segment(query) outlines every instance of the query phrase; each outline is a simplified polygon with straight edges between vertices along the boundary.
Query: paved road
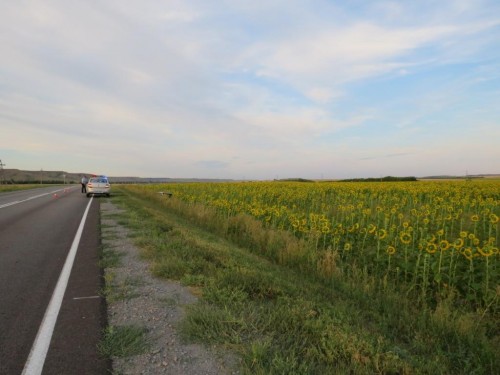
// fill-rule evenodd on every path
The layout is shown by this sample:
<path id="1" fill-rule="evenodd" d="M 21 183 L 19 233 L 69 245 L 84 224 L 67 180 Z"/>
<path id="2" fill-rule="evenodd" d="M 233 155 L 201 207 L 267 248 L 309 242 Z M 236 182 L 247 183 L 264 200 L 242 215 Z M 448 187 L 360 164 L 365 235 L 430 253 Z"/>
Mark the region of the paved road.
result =
<path id="1" fill-rule="evenodd" d="M 99 199 L 90 199 L 81 194 L 79 185 L 66 188 L 54 187 L 0 194 L 0 375 L 21 374 L 24 368 L 64 265 L 72 247 L 76 249 L 76 254 L 53 332 L 43 364 L 43 374 L 106 374 L 110 363 L 97 355 L 96 346 L 105 323 L 105 303 L 98 295 L 103 280 L 97 264 L 99 244 Z M 79 242 L 74 240 L 90 201 L 90 204 Z"/>

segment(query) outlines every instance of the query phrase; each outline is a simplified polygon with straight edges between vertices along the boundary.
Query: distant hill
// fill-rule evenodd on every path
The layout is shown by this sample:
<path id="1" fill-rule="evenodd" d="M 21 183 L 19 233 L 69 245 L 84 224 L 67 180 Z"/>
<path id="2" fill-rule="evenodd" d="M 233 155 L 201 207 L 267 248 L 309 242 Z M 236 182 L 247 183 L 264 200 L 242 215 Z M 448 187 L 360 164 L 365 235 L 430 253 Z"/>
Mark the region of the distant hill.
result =
<path id="1" fill-rule="evenodd" d="M 468 179 L 489 178 L 500 178 L 500 174 L 478 174 L 474 175 L 465 175 L 461 176 L 443 175 L 419 177 L 419 179 Z"/>
<path id="2" fill-rule="evenodd" d="M 199 182 L 231 182 L 236 180 L 228 179 L 211 179 L 203 178 L 205 179 L 199 178 L 171 178 L 153 177 L 149 178 L 131 177 L 116 177 L 108 176 L 110 183 L 126 183 L 131 184 L 136 183 L 140 184 L 153 183 L 176 183 Z"/>
<path id="3" fill-rule="evenodd" d="M 46 171 L 42 170 L 38 171 L 28 171 L 16 169 L 4 169 L 0 171 L 0 183 L 15 184 L 42 183 L 65 183 L 70 184 L 79 183 L 82 175 L 91 175 L 87 173 L 71 173 L 63 171 Z"/>
<path id="4" fill-rule="evenodd" d="M 72 184 L 79 183 L 83 175 L 88 177 L 94 174 L 85 172 L 77 173 L 73 173 L 62 171 L 28 171 L 16 169 L 4 169 L 0 171 L 0 183 L 13 184 L 34 184 L 38 183 L 53 184 Z M 150 178 L 132 177 L 116 177 L 108 176 L 111 183 L 163 183 L 186 182 L 229 182 L 234 180 L 228 179 L 209 179 L 187 178 L 162 178 L 154 177 Z"/>
<path id="5" fill-rule="evenodd" d="M 43 183 L 48 184 L 74 184 L 80 182 L 82 175 L 92 176 L 92 173 L 84 172 L 78 172 L 80 173 L 61 171 L 31 171 L 15 169 L 0 169 L 0 183 L 13 184 Z M 171 183 L 194 182 L 233 182 L 233 179 L 186 178 L 149 177 L 117 176 L 108 176 L 111 183 L 135 183 L 139 184 L 152 183 Z M 475 175 L 459 176 L 446 175 L 417 177 L 393 177 L 389 176 L 381 178 L 349 179 L 344 181 L 361 181 L 402 180 L 441 180 L 464 179 L 475 179 L 500 178 L 500 174 L 479 174 Z M 310 182 L 310 180 L 299 178 L 289 178 L 291 179 L 274 180 L 277 181 L 293 181 Z"/>

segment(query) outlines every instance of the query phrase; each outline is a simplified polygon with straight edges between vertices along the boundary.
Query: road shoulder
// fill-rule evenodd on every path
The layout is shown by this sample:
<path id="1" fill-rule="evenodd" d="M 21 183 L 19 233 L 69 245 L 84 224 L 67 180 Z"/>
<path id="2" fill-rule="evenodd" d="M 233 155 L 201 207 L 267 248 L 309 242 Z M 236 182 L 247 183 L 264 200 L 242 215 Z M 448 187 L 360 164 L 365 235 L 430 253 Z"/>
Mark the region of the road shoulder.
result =
<path id="1" fill-rule="evenodd" d="M 82 373 L 89 374 L 107 374 L 111 364 L 109 360 L 99 355 L 97 348 L 102 336 L 102 332 L 106 325 L 106 309 L 105 300 L 100 295 L 103 284 L 103 275 L 99 265 L 99 250 L 100 246 L 99 225 L 99 205 L 97 201 L 92 203 L 75 259 L 68 285 L 57 321 L 46 360 L 43 369 L 44 373 L 51 374 L 59 373 L 70 374 Z"/>
<path id="2" fill-rule="evenodd" d="M 184 317 L 184 306 L 195 303 L 198 298 L 178 282 L 158 279 L 151 276 L 147 262 L 140 259 L 139 252 L 128 236 L 128 230 L 117 222 L 116 216 L 121 211 L 108 200 L 102 201 L 101 208 L 102 241 L 104 250 L 119 255 L 119 261 L 117 266 L 105 269 L 105 279 L 112 284 L 113 290 L 108 297 L 108 320 L 110 326 L 137 326 L 144 327 L 149 345 L 145 353 L 124 358 L 112 357 L 113 372 L 127 374 L 203 374 L 207 375 L 230 374 L 232 365 L 229 358 L 223 358 L 217 353 L 209 348 L 196 344 L 183 343 L 175 327 Z"/>

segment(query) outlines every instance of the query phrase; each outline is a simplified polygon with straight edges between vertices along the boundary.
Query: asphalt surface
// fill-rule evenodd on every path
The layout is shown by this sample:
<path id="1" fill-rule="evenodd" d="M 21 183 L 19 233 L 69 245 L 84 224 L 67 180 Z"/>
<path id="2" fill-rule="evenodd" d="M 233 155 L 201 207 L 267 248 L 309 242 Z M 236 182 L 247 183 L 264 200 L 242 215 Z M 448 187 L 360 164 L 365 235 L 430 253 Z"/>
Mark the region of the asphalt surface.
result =
<path id="1" fill-rule="evenodd" d="M 20 192 L 0 193 L 0 375 L 21 374 L 25 365 L 61 271 L 90 199 L 80 192 L 80 186 L 72 186 L 65 189 L 58 187 L 44 188 Z M 44 364 L 42 374 L 107 374 L 110 367 L 109 360 L 99 357 L 96 347 L 106 323 L 106 302 L 98 295 L 102 285 L 102 273 L 98 266 L 98 251 L 100 246 L 99 227 L 99 198 L 93 198 L 77 251 L 75 260 Z"/>

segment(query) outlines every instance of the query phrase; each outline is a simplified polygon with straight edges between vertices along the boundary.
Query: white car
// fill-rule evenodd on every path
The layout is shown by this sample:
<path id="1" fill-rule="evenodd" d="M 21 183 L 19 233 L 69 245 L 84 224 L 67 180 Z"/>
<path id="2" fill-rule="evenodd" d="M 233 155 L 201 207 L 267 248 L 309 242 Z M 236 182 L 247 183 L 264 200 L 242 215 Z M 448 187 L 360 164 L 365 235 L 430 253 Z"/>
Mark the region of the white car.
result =
<path id="1" fill-rule="evenodd" d="M 110 195 L 111 186 L 107 177 L 105 176 L 100 176 L 98 177 L 93 177 L 89 179 L 86 188 L 86 196 L 89 197 L 92 195 L 106 195 L 108 198 Z"/>

